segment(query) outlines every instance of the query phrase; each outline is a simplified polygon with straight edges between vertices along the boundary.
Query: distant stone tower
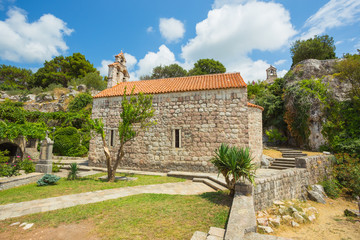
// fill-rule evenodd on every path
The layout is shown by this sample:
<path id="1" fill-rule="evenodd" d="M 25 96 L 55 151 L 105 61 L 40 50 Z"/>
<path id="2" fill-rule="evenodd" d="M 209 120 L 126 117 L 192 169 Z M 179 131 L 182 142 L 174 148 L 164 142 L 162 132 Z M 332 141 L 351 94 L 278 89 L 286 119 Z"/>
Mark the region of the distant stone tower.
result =
<path id="1" fill-rule="evenodd" d="M 117 55 L 115 55 L 115 62 L 111 64 L 108 65 L 109 68 L 108 73 L 108 81 L 107 88 L 110 88 L 117 85 L 118 83 L 123 82 L 127 82 L 130 78 L 130 76 L 127 70 L 126 64 L 126 60 L 122 51 Z"/>
<path id="2" fill-rule="evenodd" d="M 266 81 L 269 85 L 270 84 L 274 83 L 274 82 L 277 77 L 277 69 L 271 65 L 270 66 L 268 69 L 266 69 L 267 76 Z"/>

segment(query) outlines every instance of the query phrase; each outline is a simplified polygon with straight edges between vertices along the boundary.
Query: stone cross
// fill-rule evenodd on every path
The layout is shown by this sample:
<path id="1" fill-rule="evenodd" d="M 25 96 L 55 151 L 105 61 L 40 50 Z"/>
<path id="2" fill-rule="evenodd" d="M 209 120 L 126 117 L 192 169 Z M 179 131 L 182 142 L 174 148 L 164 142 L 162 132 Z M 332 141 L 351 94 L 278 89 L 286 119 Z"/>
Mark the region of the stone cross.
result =
<path id="1" fill-rule="evenodd" d="M 46 173 L 51 174 L 52 172 L 52 164 L 53 146 L 54 142 L 48 137 L 49 132 L 47 130 L 45 139 L 41 141 L 40 154 L 39 160 L 36 166 L 36 172 Z"/>

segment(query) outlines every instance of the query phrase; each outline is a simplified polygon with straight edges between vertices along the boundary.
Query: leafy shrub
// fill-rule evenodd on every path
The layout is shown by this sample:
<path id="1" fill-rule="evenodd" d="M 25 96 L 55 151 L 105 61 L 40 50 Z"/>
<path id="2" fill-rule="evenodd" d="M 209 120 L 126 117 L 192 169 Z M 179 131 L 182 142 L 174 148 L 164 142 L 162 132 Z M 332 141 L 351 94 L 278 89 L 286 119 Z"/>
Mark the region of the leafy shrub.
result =
<path id="1" fill-rule="evenodd" d="M 249 180 L 254 185 L 254 180 L 256 168 L 255 164 L 252 163 L 252 159 L 250 153 L 250 148 L 244 148 L 230 147 L 226 144 L 223 143 L 219 148 L 215 150 L 215 155 L 211 161 L 218 170 L 225 178 L 227 186 L 230 190 L 231 194 L 234 194 L 235 188 L 235 183 L 241 178 Z"/>
<path id="2" fill-rule="evenodd" d="M 62 161 L 60 159 L 59 161 L 55 163 L 56 162 L 52 162 L 52 172 L 60 172 L 61 164 L 60 162 Z"/>
<path id="3" fill-rule="evenodd" d="M 60 178 L 60 177 L 53 175 L 49 174 L 45 174 L 42 178 L 37 181 L 37 185 L 39 186 L 54 185 Z"/>
<path id="4" fill-rule="evenodd" d="M 335 199 L 339 197 L 341 193 L 341 189 L 340 189 L 338 181 L 335 179 L 327 179 L 322 182 L 321 183 L 321 184 L 324 188 L 325 193 L 330 197 L 330 198 Z"/>
<path id="5" fill-rule="evenodd" d="M 73 127 L 64 127 L 66 128 L 61 128 L 57 130 L 54 134 L 54 152 L 62 156 L 68 156 L 69 151 L 74 151 L 70 149 L 74 148 L 75 149 L 79 147 L 80 143 L 80 134 L 79 134 L 77 129 Z"/>
<path id="6" fill-rule="evenodd" d="M 9 163 L 9 157 L 5 155 L 9 153 L 6 149 L 5 151 L 0 151 L 0 177 L 10 177 L 14 175 L 18 175 L 18 168 L 15 164 L 14 166 Z"/>
<path id="7" fill-rule="evenodd" d="M 54 89 L 58 88 L 62 88 L 64 87 L 60 84 L 52 83 L 44 90 L 50 92 L 50 91 L 54 91 Z"/>
<path id="8" fill-rule="evenodd" d="M 30 88 L 30 93 L 33 94 L 37 95 L 43 92 L 44 91 L 42 87 L 35 87 L 31 89 Z"/>
<path id="9" fill-rule="evenodd" d="M 344 187 L 345 192 L 353 196 L 353 197 L 358 196 L 360 196 L 360 159 L 358 158 L 345 153 L 341 154 L 335 154 L 337 162 L 334 166 L 334 174 L 338 181 L 340 185 Z"/>
<path id="10" fill-rule="evenodd" d="M 28 156 L 28 157 L 19 163 L 21 168 L 21 169 L 25 171 L 25 173 L 30 173 L 35 172 L 35 165 L 33 161 L 32 163 L 30 156 Z"/>
<path id="11" fill-rule="evenodd" d="M 287 139 L 286 137 L 281 134 L 278 130 L 279 129 L 269 129 L 271 130 L 266 130 L 266 132 L 265 132 L 269 139 L 269 142 L 272 143 L 278 144 L 281 143 L 285 142 Z"/>
<path id="12" fill-rule="evenodd" d="M 92 97 L 90 94 L 86 93 L 80 93 L 70 102 L 68 110 L 73 112 L 75 111 L 79 111 L 85 108 L 87 105 L 92 104 Z"/>
<path id="13" fill-rule="evenodd" d="M 67 156 L 78 157 L 86 156 L 86 155 L 88 152 L 88 148 L 84 147 L 86 146 L 81 145 L 76 148 L 73 148 L 69 149 L 68 153 L 67 151 Z"/>
<path id="14" fill-rule="evenodd" d="M 79 169 L 78 168 L 77 163 L 71 163 L 70 166 L 70 170 L 68 176 L 68 178 L 66 179 L 71 180 L 75 180 L 78 176 Z"/>

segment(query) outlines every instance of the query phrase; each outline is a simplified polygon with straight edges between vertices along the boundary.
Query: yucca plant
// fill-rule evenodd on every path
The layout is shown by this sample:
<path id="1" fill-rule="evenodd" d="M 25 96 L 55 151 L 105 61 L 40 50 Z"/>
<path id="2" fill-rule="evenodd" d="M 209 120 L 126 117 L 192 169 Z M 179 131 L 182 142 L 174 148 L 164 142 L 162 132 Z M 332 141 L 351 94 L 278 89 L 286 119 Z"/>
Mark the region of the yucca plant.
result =
<path id="1" fill-rule="evenodd" d="M 249 180 L 254 185 L 254 181 L 256 166 L 252 161 L 250 150 L 249 148 L 244 148 L 230 147 L 226 144 L 223 143 L 219 148 L 215 150 L 215 155 L 211 161 L 222 175 L 224 175 L 227 186 L 230 191 L 231 195 L 233 195 L 235 191 L 235 183 L 241 178 Z"/>
<path id="2" fill-rule="evenodd" d="M 74 180 L 78 177 L 78 173 L 79 169 L 78 168 L 77 163 L 71 163 L 70 166 L 70 170 L 68 176 L 68 178 L 66 179 L 70 180 Z"/>

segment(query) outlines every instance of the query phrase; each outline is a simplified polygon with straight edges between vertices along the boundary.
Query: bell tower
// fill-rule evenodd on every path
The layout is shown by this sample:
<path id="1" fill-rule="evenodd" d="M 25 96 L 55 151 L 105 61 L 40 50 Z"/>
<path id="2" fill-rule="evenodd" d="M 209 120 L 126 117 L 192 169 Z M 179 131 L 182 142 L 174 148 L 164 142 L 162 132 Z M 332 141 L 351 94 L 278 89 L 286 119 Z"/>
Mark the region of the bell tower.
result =
<path id="1" fill-rule="evenodd" d="M 127 70 L 125 57 L 122 51 L 119 54 L 115 55 L 115 62 L 111 64 L 108 65 L 109 68 L 108 73 L 108 81 L 107 88 L 111 88 L 115 86 L 121 82 L 127 82 L 130 78 L 130 76 Z"/>
<path id="2" fill-rule="evenodd" d="M 270 66 L 267 70 L 266 68 L 266 72 L 267 76 L 266 81 L 268 84 L 272 84 L 275 80 L 277 77 L 277 70 L 274 66 L 270 65 Z"/>

